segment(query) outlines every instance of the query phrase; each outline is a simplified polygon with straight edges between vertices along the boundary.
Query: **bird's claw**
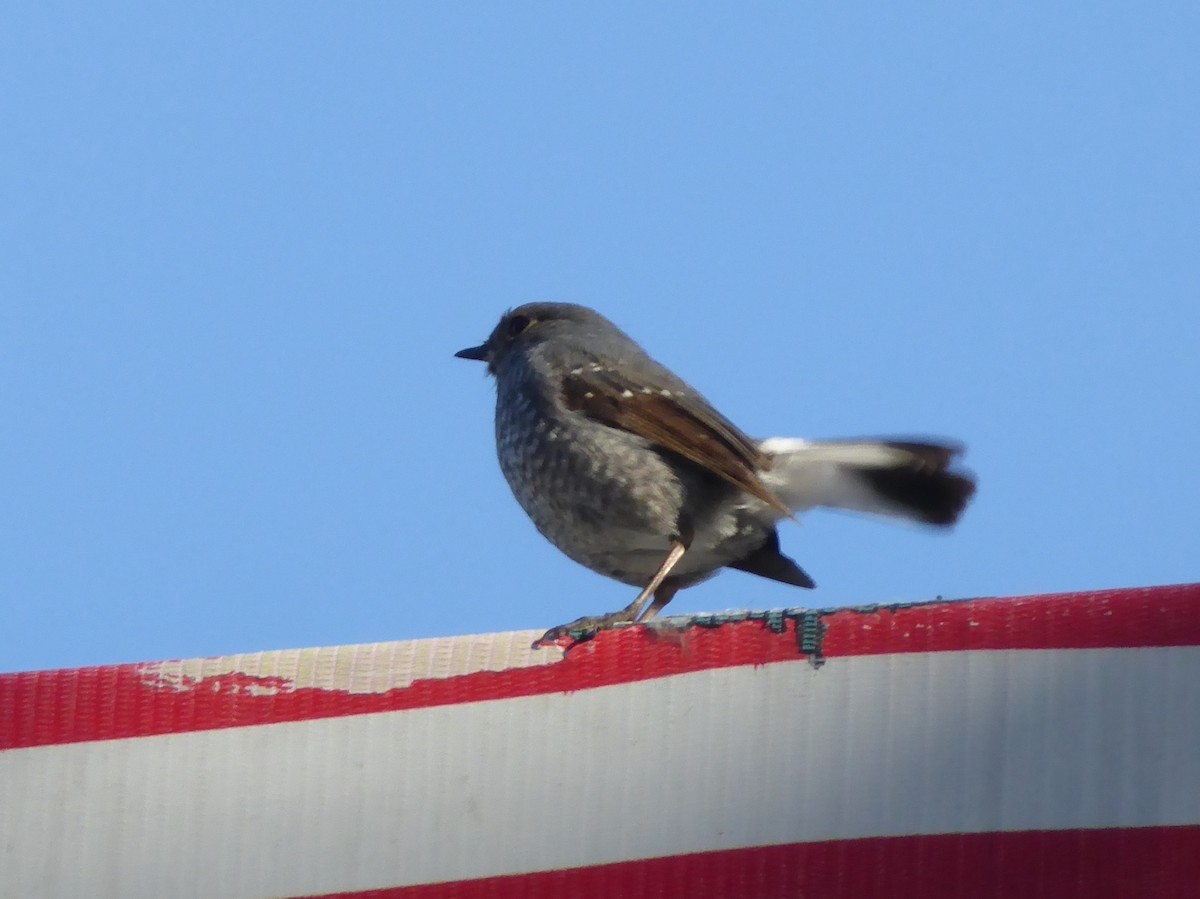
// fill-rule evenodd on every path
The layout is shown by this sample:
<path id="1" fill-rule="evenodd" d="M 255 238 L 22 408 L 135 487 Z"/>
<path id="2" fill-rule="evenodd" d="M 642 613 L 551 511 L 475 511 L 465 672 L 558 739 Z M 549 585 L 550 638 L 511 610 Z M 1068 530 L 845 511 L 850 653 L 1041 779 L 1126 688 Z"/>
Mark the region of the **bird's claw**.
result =
<path id="1" fill-rule="evenodd" d="M 586 642 L 592 639 L 601 631 L 631 621 L 627 609 L 599 616 L 585 616 L 568 623 L 551 628 L 531 644 L 534 649 L 554 644 L 564 637 L 569 637 L 573 644 Z"/>

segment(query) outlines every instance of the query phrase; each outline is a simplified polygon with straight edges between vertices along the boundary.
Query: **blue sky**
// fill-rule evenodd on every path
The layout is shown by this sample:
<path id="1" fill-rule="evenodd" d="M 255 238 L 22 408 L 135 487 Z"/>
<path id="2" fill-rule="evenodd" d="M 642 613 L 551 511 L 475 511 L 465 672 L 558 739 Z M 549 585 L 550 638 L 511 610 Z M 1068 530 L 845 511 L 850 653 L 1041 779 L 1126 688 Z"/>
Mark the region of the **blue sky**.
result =
<path id="1" fill-rule="evenodd" d="M 504 308 L 532 299 L 572 300 L 601 309 L 753 435 L 943 434 L 965 441 L 981 490 L 959 529 L 947 535 L 822 512 L 782 529 L 783 543 L 820 585 L 805 592 L 731 571 L 676 598 L 671 611 L 831 605 L 1157 584 L 1200 579 L 1196 517 L 1200 477 L 1200 8 L 1193 3 L 429 4 L 188 4 L 9 6 L 0 39 L 0 486 L 0 671 L 540 627 L 626 605 L 632 591 L 570 563 L 539 536 L 512 499 L 493 456 L 491 382 L 452 352 L 482 340 Z"/>

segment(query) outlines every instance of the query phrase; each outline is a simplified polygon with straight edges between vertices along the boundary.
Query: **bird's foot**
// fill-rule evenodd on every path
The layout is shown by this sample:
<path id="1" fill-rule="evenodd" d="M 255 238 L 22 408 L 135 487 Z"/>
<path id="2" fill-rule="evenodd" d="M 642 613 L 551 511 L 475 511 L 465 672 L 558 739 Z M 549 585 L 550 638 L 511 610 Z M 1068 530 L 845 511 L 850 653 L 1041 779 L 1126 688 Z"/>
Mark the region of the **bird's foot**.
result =
<path id="1" fill-rule="evenodd" d="M 585 616 L 568 623 L 551 628 L 532 644 L 533 649 L 556 643 L 563 637 L 570 637 L 574 643 L 581 643 L 593 639 L 600 631 L 608 629 L 617 625 L 631 622 L 633 618 L 629 608 L 615 612 L 596 616 Z"/>

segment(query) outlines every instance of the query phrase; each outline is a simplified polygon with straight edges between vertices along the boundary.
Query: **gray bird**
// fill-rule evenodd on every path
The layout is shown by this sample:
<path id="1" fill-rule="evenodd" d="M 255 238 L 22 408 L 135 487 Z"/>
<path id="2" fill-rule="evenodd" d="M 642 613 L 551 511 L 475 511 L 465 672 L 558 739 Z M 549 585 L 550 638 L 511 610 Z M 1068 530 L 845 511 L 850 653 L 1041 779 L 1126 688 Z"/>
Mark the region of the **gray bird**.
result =
<path id="1" fill-rule="evenodd" d="M 620 622 L 649 621 L 683 588 L 698 584 L 727 566 L 798 587 L 814 588 L 814 581 L 780 549 L 776 523 L 801 511 L 819 506 L 898 517 L 937 526 L 952 526 L 975 490 L 973 477 L 950 467 L 962 448 L 948 443 L 898 440 L 853 440 L 751 439 L 715 409 L 699 392 L 651 358 L 640 346 L 595 310 L 573 304 L 531 303 L 505 313 L 484 344 L 457 352 L 456 357 L 484 361 L 497 386 L 495 430 L 499 463 L 516 499 L 543 535 L 569 557 L 596 572 L 642 589 L 632 603 L 619 611 L 552 628 L 538 642 L 548 642 L 570 632 L 593 631 Z"/>

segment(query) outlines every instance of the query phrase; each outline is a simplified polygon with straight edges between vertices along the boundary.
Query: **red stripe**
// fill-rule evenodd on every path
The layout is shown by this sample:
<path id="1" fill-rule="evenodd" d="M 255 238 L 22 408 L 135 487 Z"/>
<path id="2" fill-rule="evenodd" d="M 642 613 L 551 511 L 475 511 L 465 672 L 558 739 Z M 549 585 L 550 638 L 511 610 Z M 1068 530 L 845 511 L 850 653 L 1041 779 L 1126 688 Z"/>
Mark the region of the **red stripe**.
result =
<path id="1" fill-rule="evenodd" d="M 411 887 L 331 894 L 322 899 L 558 899 L 569 896 L 573 899 L 697 899 L 877 899 L 881 897 L 920 897 L 924 899 L 1044 899 L 1192 899 L 1200 894 L 1200 827 L 1182 827 L 971 834 L 880 838 L 753 848 L 620 863 L 595 867 Z"/>
<path id="2" fill-rule="evenodd" d="M 293 689 L 282 679 L 230 674 L 182 685 L 149 682 L 138 665 L 132 665 L 0 675 L 0 749 L 132 737 L 312 719 L 586 689 L 708 669 L 794 660 L 818 646 L 825 657 L 931 651 L 1200 645 L 1200 584 L 1177 586 L 848 610 L 803 616 L 704 621 L 679 631 L 627 628 L 608 632 L 573 648 L 560 664 L 421 681 L 384 693 L 359 694 L 314 688 Z"/>

